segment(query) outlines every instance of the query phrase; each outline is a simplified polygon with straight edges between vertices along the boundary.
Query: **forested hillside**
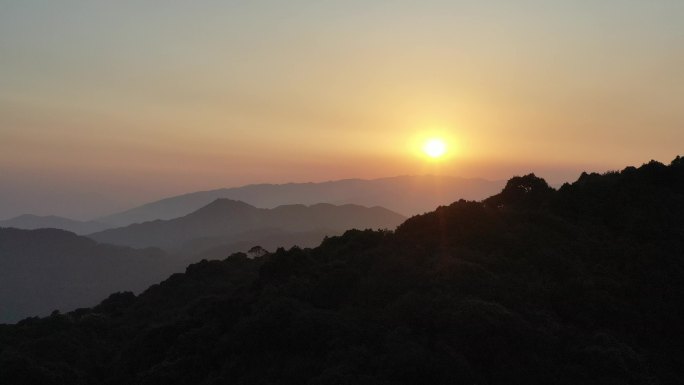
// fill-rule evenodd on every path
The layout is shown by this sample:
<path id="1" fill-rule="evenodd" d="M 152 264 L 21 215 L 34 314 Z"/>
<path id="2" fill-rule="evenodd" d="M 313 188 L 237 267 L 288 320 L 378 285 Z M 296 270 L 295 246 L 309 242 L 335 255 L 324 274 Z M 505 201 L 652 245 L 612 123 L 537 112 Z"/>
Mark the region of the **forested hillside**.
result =
<path id="1" fill-rule="evenodd" d="M 668 166 L 656 162 L 602 175 L 584 173 L 577 181 L 555 190 L 533 175 L 512 178 L 501 193 L 481 202 L 460 201 L 406 221 L 394 231 L 349 231 L 342 236 L 329 238 L 315 249 L 281 249 L 253 261 L 238 253 L 219 261 L 203 261 L 136 296 L 129 293 L 115 293 L 94 308 L 23 321 L 16 326 L 0 326 L 0 383 L 81 384 L 622 384 L 681 384 L 684 370 L 684 159 L 678 157 Z"/>

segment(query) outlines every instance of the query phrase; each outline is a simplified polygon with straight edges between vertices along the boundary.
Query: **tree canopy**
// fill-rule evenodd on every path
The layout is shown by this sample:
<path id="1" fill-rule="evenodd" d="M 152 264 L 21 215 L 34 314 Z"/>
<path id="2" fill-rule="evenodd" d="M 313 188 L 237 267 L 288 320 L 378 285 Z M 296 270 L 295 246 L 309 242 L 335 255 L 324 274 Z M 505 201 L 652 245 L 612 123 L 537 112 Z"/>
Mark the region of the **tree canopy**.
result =
<path id="1" fill-rule="evenodd" d="M 283 249 L 252 259 L 243 254 L 190 265 L 183 274 L 176 274 L 138 296 L 128 293 L 115 293 L 94 308 L 24 320 L 16 325 L 0 326 L 0 383 L 20 384 L 456 384 L 679 384 L 684 375 L 684 186 L 684 168 L 680 157 L 667 166 L 656 162 L 605 174 L 583 174 L 577 181 L 555 190 L 532 174 L 511 179 L 502 192 L 482 202 L 461 201 L 409 219 L 394 231 L 349 230 L 343 236 L 327 238 L 319 247 Z"/>

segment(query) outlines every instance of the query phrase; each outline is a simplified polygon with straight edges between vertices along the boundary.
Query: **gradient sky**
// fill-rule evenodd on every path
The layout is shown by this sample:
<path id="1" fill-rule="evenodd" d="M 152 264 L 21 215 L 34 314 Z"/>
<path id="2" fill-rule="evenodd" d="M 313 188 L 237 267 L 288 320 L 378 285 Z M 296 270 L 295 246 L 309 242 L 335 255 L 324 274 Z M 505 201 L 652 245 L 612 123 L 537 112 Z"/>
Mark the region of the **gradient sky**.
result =
<path id="1" fill-rule="evenodd" d="M 553 182 L 575 179 L 581 170 L 606 171 L 655 159 L 667 163 L 684 149 L 684 1 L 631 0 L 519 1 L 256 1 L 96 1 L 0 0 L 0 218 L 28 212 L 84 218 L 177 193 L 260 182 L 318 181 L 354 177 L 366 178 L 427 173 L 498 179 L 533 171 Z M 450 142 L 451 155 L 440 162 L 430 162 L 415 153 L 421 139 L 431 135 L 442 135 Z"/>

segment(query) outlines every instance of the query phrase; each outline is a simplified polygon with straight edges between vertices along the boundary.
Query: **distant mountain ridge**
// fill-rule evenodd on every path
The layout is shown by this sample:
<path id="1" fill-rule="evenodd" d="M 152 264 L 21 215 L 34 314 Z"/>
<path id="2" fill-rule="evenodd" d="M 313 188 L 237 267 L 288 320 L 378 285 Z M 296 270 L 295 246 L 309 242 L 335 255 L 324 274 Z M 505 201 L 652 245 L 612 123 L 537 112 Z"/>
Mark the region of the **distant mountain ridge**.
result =
<path id="1" fill-rule="evenodd" d="M 253 259 L 241 252 L 220 260 L 202 261 L 139 294 L 114 293 L 95 307 L 0 327 L 0 383 L 7 384 L 398 384 L 474 384 L 505 385 L 589 384 L 680 385 L 684 376 L 684 186 L 684 158 L 677 157 L 669 166 L 656 162 L 603 174 L 582 174 L 576 182 L 554 189 L 534 174 L 512 177 L 500 193 L 479 202 L 461 200 L 407 220 L 394 231 L 352 231 L 327 239 L 314 249 L 280 249 Z"/>
<path id="2" fill-rule="evenodd" d="M 285 205 L 270 209 L 257 208 L 244 202 L 227 199 L 217 199 L 209 204 L 183 217 L 167 220 L 156 220 L 90 234 L 89 237 L 99 242 L 123 245 L 134 247 L 159 247 L 167 249 L 179 249 L 186 243 L 199 240 L 205 240 L 205 246 L 214 246 L 228 241 L 235 242 L 245 238 L 244 234 L 260 234 L 315 233 L 320 235 L 320 240 L 325 235 L 335 235 L 352 228 L 385 228 L 392 229 L 405 220 L 404 216 L 381 207 L 365 207 L 351 204 L 338 206 L 329 204 L 301 205 Z"/>
<path id="3" fill-rule="evenodd" d="M 48 228 L 54 228 L 69 231 L 81 235 L 104 230 L 113 226 L 95 221 L 80 221 L 54 215 L 46 216 L 40 216 L 28 214 L 24 214 L 10 219 L 0 221 L 0 227 L 14 228 L 21 229 L 30 230 Z"/>
<path id="4" fill-rule="evenodd" d="M 217 200 L 184 217 L 168 220 L 158 220 L 100 232 L 86 237 L 55 228 L 28 230 L 13 228 L 0 228 L 0 323 L 17 321 L 28 316 L 44 316 L 55 310 L 68 311 L 80 307 L 93 305 L 101 298 L 109 293 L 124 290 L 137 292 L 203 258 L 221 259 L 234 252 L 245 251 L 258 245 L 270 250 L 291 246 L 312 247 L 318 245 L 326 236 L 337 235 L 350 228 L 393 228 L 404 221 L 405 217 L 380 207 L 368 208 L 356 205 L 333 206 L 328 204 L 280 206 L 274 209 L 260 209 L 242 202 L 224 199 Z M 158 246 L 174 250 L 169 252 L 147 246 Z M 56 216 L 52 226 L 60 225 Z"/>
<path id="5" fill-rule="evenodd" d="M 458 199 L 481 200 L 499 192 L 506 182 L 443 176 L 400 176 L 395 177 L 367 180 L 359 179 L 350 179 L 316 183 L 256 184 L 239 187 L 196 192 L 171 197 L 97 219 L 97 221 L 117 226 L 122 226 L 160 219 L 172 219 L 186 215 L 220 198 L 239 200 L 260 208 L 273 208 L 281 205 L 326 203 L 338 205 L 345 204 L 356 204 L 369 207 L 381 206 L 406 216 L 423 213 Z"/>
<path id="6" fill-rule="evenodd" d="M 128 290 L 139 291 L 167 276 L 180 268 L 175 261 L 159 249 L 135 250 L 127 247 L 99 244 L 91 239 L 62 230 L 51 229 L 24 230 L 12 228 L 0 228 L 0 323 L 17 321 L 28 316 L 44 316 L 56 309 L 63 311 L 96 304 L 102 297 L 113 291 Z"/>

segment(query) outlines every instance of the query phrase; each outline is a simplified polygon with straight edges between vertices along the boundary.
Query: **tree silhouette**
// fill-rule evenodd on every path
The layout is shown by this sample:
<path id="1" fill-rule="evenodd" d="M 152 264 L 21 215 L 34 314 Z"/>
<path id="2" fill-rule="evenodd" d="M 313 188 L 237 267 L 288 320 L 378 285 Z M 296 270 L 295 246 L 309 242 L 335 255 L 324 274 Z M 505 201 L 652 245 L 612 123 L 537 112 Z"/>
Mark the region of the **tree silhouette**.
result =
<path id="1" fill-rule="evenodd" d="M 496 207 L 513 206 L 538 207 L 546 201 L 552 196 L 554 189 L 549 186 L 544 179 L 538 177 L 532 173 L 521 177 L 517 176 L 510 179 L 501 193 L 485 200 L 486 204 Z"/>
<path id="2" fill-rule="evenodd" d="M 317 249 L 281 248 L 254 260 L 239 252 L 223 260 L 199 262 L 140 294 L 117 293 L 93 308 L 42 318 L 29 318 L 15 325 L 0 325 L 0 383 L 147 384 L 419 384 L 680 384 L 684 374 L 684 301 L 684 185 L 684 170 L 677 161 L 668 166 L 652 164 L 605 174 L 586 174 L 556 191 L 532 174 L 511 179 L 502 193 L 481 202 L 460 201 L 405 221 L 396 231 L 351 230 L 338 237 L 329 237 Z"/>
<path id="3" fill-rule="evenodd" d="M 268 252 L 268 251 L 260 246 L 256 245 L 249 249 L 247 253 L 250 258 L 256 258 L 261 257 L 269 253 Z"/>

